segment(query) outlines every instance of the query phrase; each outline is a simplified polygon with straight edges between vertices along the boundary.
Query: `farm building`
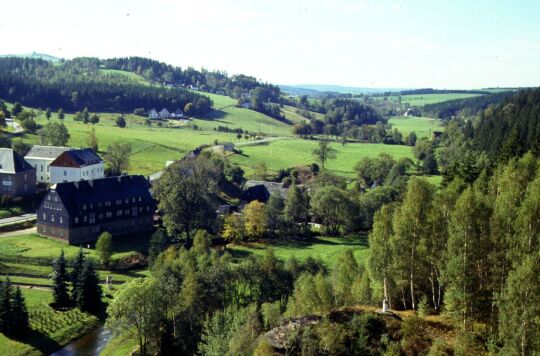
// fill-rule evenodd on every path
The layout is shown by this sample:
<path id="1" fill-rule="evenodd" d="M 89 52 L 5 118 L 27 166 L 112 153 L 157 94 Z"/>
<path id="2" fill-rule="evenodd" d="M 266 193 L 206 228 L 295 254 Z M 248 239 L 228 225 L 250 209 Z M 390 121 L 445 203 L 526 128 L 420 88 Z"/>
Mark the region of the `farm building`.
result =
<path id="1" fill-rule="evenodd" d="M 34 194 L 36 190 L 36 170 L 18 154 L 11 149 L 5 148 L 0 148 L 0 179 L 1 183 L 0 190 L 0 194 L 13 197 L 16 196 L 26 196 Z"/>
<path id="2" fill-rule="evenodd" d="M 153 218 L 156 204 L 149 191 L 150 186 L 148 182 L 143 176 L 134 175 L 104 178 L 89 181 L 58 183 L 51 187 L 37 211 L 37 232 L 42 235 L 58 238 L 75 245 L 83 243 L 94 242 L 102 232 L 107 231 L 113 235 L 121 235 L 150 230 L 153 228 Z"/>
<path id="3" fill-rule="evenodd" d="M 63 182 L 74 182 L 84 180 L 91 180 L 103 178 L 105 177 L 105 169 L 103 160 L 91 149 L 87 148 L 85 149 L 77 149 L 65 151 L 50 164 L 50 182 L 53 184 Z"/>
<path id="4" fill-rule="evenodd" d="M 151 109 L 149 112 L 148 117 L 148 119 L 152 120 L 156 120 L 160 119 L 160 115 L 159 114 L 155 109 Z"/>
<path id="5" fill-rule="evenodd" d="M 242 200 L 248 202 L 255 200 L 263 202 L 267 202 L 271 195 L 275 195 L 276 194 L 285 199 L 288 193 L 288 188 L 284 188 L 283 183 L 270 182 L 266 181 L 262 181 L 248 180 L 244 185 L 242 195 Z"/>
<path id="6" fill-rule="evenodd" d="M 72 148 L 66 147 L 48 146 L 34 145 L 24 158 L 31 165 L 35 168 L 36 172 L 36 178 L 38 183 L 50 183 L 50 164 L 56 159 L 63 153 L 71 149 Z"/>

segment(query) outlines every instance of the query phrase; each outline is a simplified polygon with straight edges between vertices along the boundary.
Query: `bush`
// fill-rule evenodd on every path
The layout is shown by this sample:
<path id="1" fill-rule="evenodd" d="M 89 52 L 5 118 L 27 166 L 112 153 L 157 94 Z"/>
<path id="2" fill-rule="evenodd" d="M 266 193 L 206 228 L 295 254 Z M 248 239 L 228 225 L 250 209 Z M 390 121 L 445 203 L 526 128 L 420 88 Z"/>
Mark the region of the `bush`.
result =
<path id="1" fill-rule="evenodd" d="M 11 216 L 11 212 L 8 210 L 0 210 L 0 219 L 9 218 Z"/>
<path id="2" fill-rule="evenodd" d="M 20 207 L 14 207 L 10 209 L 12 214 L 15 215 L 20 215 L 24 214 L 24 212 L 22 208 Z"/>
<path id="3" fill-rule="evenodd" d="M 424 317 L 425 317 L 432 314 L 434 312 L 433 311 L 427 300 L 427 296 L 423 296 L 420 301 L 418 305 L 418 312 L 419 316 Z"/>

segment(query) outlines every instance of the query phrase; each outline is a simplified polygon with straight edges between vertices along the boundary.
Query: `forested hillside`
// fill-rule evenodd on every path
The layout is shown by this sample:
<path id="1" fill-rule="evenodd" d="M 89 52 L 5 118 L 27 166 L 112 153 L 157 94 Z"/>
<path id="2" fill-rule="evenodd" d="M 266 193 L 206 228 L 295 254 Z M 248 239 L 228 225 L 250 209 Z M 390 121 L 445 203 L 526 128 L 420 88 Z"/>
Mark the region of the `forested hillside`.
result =
<path id="1" fill-rule="evenodd" d="M 100 72 L 100 59 L 90 58 L 79 58 L 61 63 L 57 65 L 44 60 L 27 58 L 6 57 L 0 59 L 0 98 L 10 101 L 23 103 L 23 105 L 42 108 L 48 107 L 54 110 L 61 108 L 67 111 L 78 111 L 86 107 L 92 111 L 118 111 L 131 112 L 137 108 L 149 109 L 166 107 L 170 110 L 184 109 L 187 103 L 191 103 L 190 115 L 201 115 L 209 111 L 212 105 L 211 101 L 208 97 L 182 89 L 149 85 L 132 80 L 126 76 Z"/>
<path id="2" fill-rule="evenodd" d="M 508 158 L 520 155 L 530 150 L 537 154 L 540 152 L 540 88 L 532 90 L 524 90 L 508 98 L 503 102 L 496 106 L 488 108 L 481 113 L 478 125 L 475 134 L 474 141 L 476 149 L 487 152 L 492 157 Z"/>
<path id="3" fill-rule="evenodd" d="M 425 105 L 422 110 L 423 116 L 434 117 L 444 119 L 449 119 L 454 116 L 469 117 L 473 117 L 479 114 L 483 110 L 485 109 L 490 105 L 499 103 L 513 93 L 510 90 L 501 92 L 477 96 L 469 98 L 452 100 L 431 104 Z"/>

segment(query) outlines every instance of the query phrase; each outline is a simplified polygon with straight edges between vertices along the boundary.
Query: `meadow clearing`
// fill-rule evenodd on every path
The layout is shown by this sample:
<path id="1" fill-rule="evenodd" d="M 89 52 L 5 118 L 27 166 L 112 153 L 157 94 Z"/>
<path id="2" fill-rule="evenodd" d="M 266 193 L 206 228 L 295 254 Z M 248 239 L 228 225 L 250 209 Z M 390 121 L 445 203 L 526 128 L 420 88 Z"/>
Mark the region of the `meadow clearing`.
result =
<path id="1" fill-rule="evenodd" d="M 314 140 L 300 139 L 292 139 L 288 140 L 281 140 L 262 145 L 250 146 L 242 147 L 242 154 L 237 154 L 230 157 L 231 161 L 241 166 L 246 172 L 248 176 L 252 174 L 254 166 L 258 163 L 265 163 L 270 172 L 275 172 L 282 168 L 292 167 L 300 165 L 307 165 L 317 161 L 312 152 L 318 146 L 318 141 Z M 349 143 L 345 145 L 338 143 L 332 143 L 331 145 L 336 151 L 337 158 L 326 162 L 326 168 L 336 174 L 352 178 L 355 174 L 354 169 L 355 164 L 363 157 L 376 157 L 381 153 L 385 153 L 390 155 L 396 159 L 402 157 L 413 158 L 411 147 L 402 145 L 392 145 L 369 143 Z"/>
<path id="2" fill-rule="evenodd" d="M 402 103 L 407 103 L 413 106 L 423 107 L 424 105 L 438 103 L 451 100 L 467 98 L 478 96 L 483 94 L 459 93 L 444 93 L 442 94 L 420 94 L 402 95 L 401 98 Z M 398 96 L 388 96 L 386 100 L 398 101 Z M 374 97 L 378 100 L 383 100 L 384 97 Z"/>
<path id="3" fill-rule="evenodd" d="M 428 118 L 424 117 L 393 117 L 387 122 L 392 125 L 392 128 L 396 128 L 406 137 L 410 132 L 414 131 L 418 138 L 429 137 L 433 131 L 444 131 L 444 127 L 439 119 Z"/>

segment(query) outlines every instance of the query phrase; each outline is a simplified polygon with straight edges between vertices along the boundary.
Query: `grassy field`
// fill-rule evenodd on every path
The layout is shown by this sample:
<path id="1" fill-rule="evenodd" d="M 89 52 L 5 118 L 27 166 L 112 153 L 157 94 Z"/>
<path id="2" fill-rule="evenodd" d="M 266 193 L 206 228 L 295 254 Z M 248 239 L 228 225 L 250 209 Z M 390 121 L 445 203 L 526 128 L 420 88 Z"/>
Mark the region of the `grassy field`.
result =
<path id="1" fill-rule="evenodd" d="M 80 312 L 77 308 L 63 312 L 56 311 L 49 306 L 52 301 L 52 293 L 48 291 L 24 288 L 22 291 L 29 313 L 29 317 L 32 330 L 31 334 L 21 340 L 9 339 L 0 333 L 0 355 L 36 355 L 49 354 L 55 351 L 72 340 L 81 336 L 96 328 L 99 323 L 97 318 L 89 314 Z"/>
<path id="2" fill-rule="evenodd" d="M 392 117 L 389 121 L 393 128 L 397 128 L 404 136 L 407 136 L 411 131 L 415 132 L 418 138 L 425 137 L 429 137 L 433 131 L 444 131 L 444 127 L 438 119 L 427 118 L 421 117 Z"/>
<path id="3" fill-rule="evenodd" d="M 438 103 L 442 102 L 456 99 L 460 99 L 478 96 L 483 94 L 456 93 L 449 93 L 447 94 L 423 94 L 405 95 L 401 96 L 402 103 L 407 103 L 413 106 L 418 106 L 420 107 L 429 104 Z M 398 96 L 388 96 L 386 100 L 394 101 L 398 101 Z M 384 97 L 375 97 L 376 100 L 384 100 Z"/>
<path id="4" fill-rule="evenodd" d="M 242 147 L 242 155 L 237 154 L 231 157 L 231 161 L 236 163 L 244 168 L 248 176 L 253 173 L 253 168 L 256 163 L 260 162 L 264 162 L 270 172 L 274 172 L 280 169 L 300 165 L 310 164 L 316 161 L 312 153 L 313 149 L 318 145 L 318 141 L 298 139 L 276 141 L 265 145 Z M 354 176 L 354 165 L 363 157 L 375 157 L 381 153 L 385 153 L 389 154 L 395 158 L 404 157 L 413 158 L 411 147 L 400 145 L 392 145 L 365 143 L 349 143 L 344 146 L 334 142 L 331 146 L 337 150 L 337 158 L 326 163 L 326 168 L 337 174 L 350 177 Z"/>
<path id="5" fill-rule="evenodd" d="M 118 75 L 126 77 L 131 80 L 141 83 L 146 84 L 148 84 L 148 81 L 144 78 L 138 74 L 133 72 L 120 70 L 110 69 L 99 69 L 100 72 L 104 74 Z"/>
<path id="6" fill-rule="evenodd" d="M 282 112 L 286 118 L 290 121 L 294 123 L 301 123 L 306 121 L 307 119 L 302 116 L 296 112 L 297 108 L 291 106 L 285 105 L 284 105 L 282 109 L 281 108 Z M 315 118 L 319 120 L 323 120 L 324 118 L 324 114 L 321 114 L 316 112 L 310 111 L 314 116 Z"/>
<path id="7" fill-rule="evenodd" d="M 250 255 L 261 256 L 269 249 L 273 250 L 277 258 L 284 261 L 294 256 L 298 260 L 302 261 L 309 257 L 320 258 L 330 270 L 333 268 L 337 256 L 346 249 L 353 249 L 354 256 L 360 264 L 363 264 L 368 255 L 367 236 L 355 236 L 353 237 L 343 237 L 337 238 L 323 237 L 314 239 L 310 241 L 281 241 L 261 243 L 249 243 L 238 245 L 228 245 L 227 249 L 233 257 L 239 259 Z"/>

